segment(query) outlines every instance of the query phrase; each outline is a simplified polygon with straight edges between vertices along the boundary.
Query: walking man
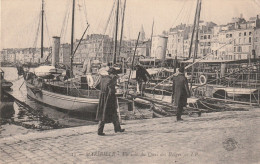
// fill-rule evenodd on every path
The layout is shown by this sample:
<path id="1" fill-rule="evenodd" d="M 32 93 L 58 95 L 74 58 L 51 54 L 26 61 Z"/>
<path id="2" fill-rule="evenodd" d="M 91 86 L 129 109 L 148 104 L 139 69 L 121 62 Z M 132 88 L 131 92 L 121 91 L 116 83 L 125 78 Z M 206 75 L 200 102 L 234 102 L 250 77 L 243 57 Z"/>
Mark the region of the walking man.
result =
<path id="1" fill-rule="evenodd" d="M 108 73 L 109 74 L 101 77 L 101 82 L 100 87 L 101 91 L 99 101 L 99 106 L 98 104 L 96 119 L 99 120 L 98 129 L 98 135 L 106 135 L 103 132 L 105 124 L 106 123 L 111 123 L 111 121 L 114 125 L 114 131 L 117 132 L 123 132 L 126 130 L 121 128 L 118 117 L 117 112 L 117 107 L 118 107 L 116 95 L 115 96 L 116 91 L 115 87 L 117 82 L 117 71 L 112 67 L 107 71 Z"/>
<path id="2" fill-rule="evenodd" d="M 184 120 L 181 117 L 183 110 L 183 106 L 184 108 L 187 104 L 187 98 L 190 97 L 190 93 L 188 85 L 188 83 L 187 79 L 184 74 L 184 67 L 180 67 L 179 69 L 179 73 L 173 80 L 173 84 L 172 91 L 174 99 L 174 105 L 177 106 L 177 121 L 179 121 Z"/>
<path id="3" fill-rule="evenodd" d="M 137 93 L 140 93 L 142 97 L 144 94 L 143 92 L 145 91 L 146 83 L 151 77 L 150 75 L 145 68 L 138 64 L 137 66 L 136 64 L 136 72 L 137 88 Z"/>

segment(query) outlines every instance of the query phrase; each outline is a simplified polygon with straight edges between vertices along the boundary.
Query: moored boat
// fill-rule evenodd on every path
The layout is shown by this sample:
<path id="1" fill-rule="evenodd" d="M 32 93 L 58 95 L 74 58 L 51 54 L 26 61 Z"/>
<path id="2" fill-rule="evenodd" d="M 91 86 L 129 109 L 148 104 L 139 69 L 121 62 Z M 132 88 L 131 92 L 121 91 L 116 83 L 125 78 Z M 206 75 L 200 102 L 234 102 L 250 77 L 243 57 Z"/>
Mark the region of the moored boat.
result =
<path id="1" fill-rule="evenodd" d="M 73 57 L 77 49 L 77 47 L 75 51 L 73 48 L 74 18 L 74 10 L 73 8 L 72 22 L 71 51 L 71 67 L 67 66 L 61 67 L 59 63 L 59 59 L 60 37 L 53 37 L 52 57 L 52 61 L 51 65 L 40 66 L 34 69 L 30 70 L 24 74 L 24 78 L 27 90 L 27 95 L 38 102 L 60 109 L 65 110 L 80 112 L 95 113 L 99 100 L 99 89 L 96 88 L 98 80 L 99 75 L 94 77 L 90 75 L 83 75 L 76 78 L 73 74 Z M 41 56 L 43 56 L 43 35 L 42 33 L 41 42 Z M 43 19 L 44 9 L 44 1 L 42 4 L 42 19 Z M 75 6 L 75 0 L 73 0 L 73 7 Z M 43 33 L 43 25 L 41 32 Z M 89 25 L 87 25 L 86 31 Z"/>
<path id="2" fill-rule="evenodd" d="M 6 114 L 11 112 L 12 114 L 13 112 L 13 103 L 14 103 L 13 99 L 9 97 L 6 93 L 6 91 L 12 90 L 11 89 L 11 88 L 13 84 L 13 83 L 4 79 L 4 72 L 1 68 L 0 71 L 1 75 L 0 80 L 1 84 L 0 93 L 1 94 L 0 97 L 0 116 L 2 117 Z"/>
<path id="3" fill-rule="evenodd" d="M 63 88 L 60 90 L 58 88 L 58 86 L 51 85 L 47 85 L 46 84 L 44 88 L 38 88 L 28 82 L 26 82 L 27 94 L 30 98 L 32 98 L 37 101 L 57 108 L 62 109 L 80 112 L 86 112 L 95 113 L 98 103 L 98 99 L 99 91 L 97 90 L 88 91 L 94 95 L 92 96 L 87 96 L 87 94 L 78 95 L 74 94 L 74 96 L 71 94 L 65 95 L 67 94 L 56 93 L 50 90 L 46 90 L 48 86 L 49 88 L 54 87 L 57 89 L 62 92 L 63 89 L 63 91 L 67 88 Z M 70 89 L 70 93 L 75 93 L 77 89 L 78 91 L 79 92 L 84 93 L 85 90 L 81 89 L 72 88 L 68 88 L 68 89 L 69 91 Z"/>

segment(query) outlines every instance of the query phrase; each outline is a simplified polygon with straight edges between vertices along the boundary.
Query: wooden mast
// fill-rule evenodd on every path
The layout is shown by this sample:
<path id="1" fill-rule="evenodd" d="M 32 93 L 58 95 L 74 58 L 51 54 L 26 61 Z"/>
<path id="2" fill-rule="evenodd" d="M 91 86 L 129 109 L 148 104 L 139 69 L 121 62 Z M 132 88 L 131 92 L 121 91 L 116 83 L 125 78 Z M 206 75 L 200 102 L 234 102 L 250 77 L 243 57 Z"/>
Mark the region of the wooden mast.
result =
<path id="1" fill-rule="evenodd" d="M 118 56 L 120 56 L 121 47 L 122 43 L 123 35 L 124 21 L 125 13 L 126 4 L 126 0 L 124 2 L 123 14 L 122 21 L 121 25 L 122 23 L 121 28 L 121 33 L 120 36 L 121 34 L 120 39 L 119 49 Z"/>
<path id="2" fill-rule="evenodd" d="M 43 32 L 44 34 L 44 0 L 42 0 L 42 19 L 41 26 L 42 24 L 41 29 L 41 58 L 43 58 L 43 43 L 44 39 L 43 36 L 44 38 Z"/>
<path id="3" fill-rule="evenodd" d="M 116 25 L 115 34 L 114 49 L 113 64 L 113 65 L 116 64 L 116 56 L 117 44 L 117 40 L 118 26 L 118 22 L 119 8 L 119 0 L 117 0 L 117 4 L 116 19 Z"/>
<path id="4" fill-rule="evenodd" d="M 199 0 L 198 3 L 199 3 L 198 5 L 197 18 L 196 27 L 197 31 L 196 32 L 195 43 L 194 52 L 193 59 L 193 63 L 194 63 L 197 56 L 198 45 L 199 41 L 198 41 L 199 25 L 200 16 L 201 6 L 201 0 Z M 190 89 L 192 89 L 192 82 L 194 74 L 194 65 L 192 65 L 192 71 L 191 80 L 191 84 Z"/>
<path id="5" fill-rule="evenodd" d="M 71 57 L 71 64 L 70 62 L 71 65 L 70 76 L 72 79 L 73 75 L 73 47 L 74 33 L 74 12 L 75 4 L 75 0 L 73 0 L 72 13 L 72 23 L 71 38 L 71 54 L 70 59 Z"/>
<path id="6" fill-rule="evenodd" d="M 192 34 L 191 38 L 191 42 L 189 50 L 189 57 L 188 58 L 192 57 L 191 56 L 191 54 L 193 42 L 194 35 L 196 23 L 198 10 L 199 0 L 197 0 L 197 4 L 195 16 L 194 21 Z"/>
<path id="7" fill-rule="evenodd" d="M 139 40 L 140 34 L 140 33 L 139 31 L 137 41 L 135 47 L 133 56 L 132 61 L 132 62 L 129 75 L 127 84 L 127 88 L 126 91 L 128 91 L 128 88 L 131 76 L 132 72 L 132 71 L 134 68 L 134 64 L 136 52 Z"/>

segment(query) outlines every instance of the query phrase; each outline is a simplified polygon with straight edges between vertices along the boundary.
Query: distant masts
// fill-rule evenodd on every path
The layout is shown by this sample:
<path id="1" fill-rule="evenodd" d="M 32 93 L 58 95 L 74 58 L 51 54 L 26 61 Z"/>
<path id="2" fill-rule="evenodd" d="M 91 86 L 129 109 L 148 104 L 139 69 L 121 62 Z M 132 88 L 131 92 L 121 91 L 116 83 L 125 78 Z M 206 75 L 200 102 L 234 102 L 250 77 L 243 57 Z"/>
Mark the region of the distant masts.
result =
<path id="1" fill-rule="evenodd" d="M 72 13 L 72 23 L 71 38 L 71 54 L 70 59 L 71 57 L 71 61 L 70 65 L 71 64 L 70 76 L 72 79 L 73 75 L 73 47 L 74 33 L 74 14 L 75 10 L 74 12 L 75 8 L 75 0 L 73 0 Z"/>
<path id="2" fill-rule="evenodd" d="M 117 63 L 116 62 L 117 54 L 116 56 L 117 50 L 117 41 L 118 27 L 118 21 L 119 17 L 118 19 L 119 15 L 119 0 L 117 0 L 117 4 L 116 19 L 116 23 L 115 36 L 114 49 L 113 64 L 113 65 Z"/>
<path id="3" fill-rule="evenodd" d="M 124 2 L 123 14 L 122 17 L 122 21 L 121 25 L 122 23 L 121 28 L 121 32 L 120 36 L 121 34 L 120 38 L 120 42 L 119 47 L 118 56 L 120 56 L 120 54 L 122 43 L 123 36 L 124 22 L 125 12 L 126 4 L 126 0 Z"/>
<path id="4" fill-rule="evenodd" d="M 44 34 L 43 36 L 44 30 L 44 0 L 42 0 L 42 20 L 41 33 L 41 58 L 43 58 L 43 48 Z"/>

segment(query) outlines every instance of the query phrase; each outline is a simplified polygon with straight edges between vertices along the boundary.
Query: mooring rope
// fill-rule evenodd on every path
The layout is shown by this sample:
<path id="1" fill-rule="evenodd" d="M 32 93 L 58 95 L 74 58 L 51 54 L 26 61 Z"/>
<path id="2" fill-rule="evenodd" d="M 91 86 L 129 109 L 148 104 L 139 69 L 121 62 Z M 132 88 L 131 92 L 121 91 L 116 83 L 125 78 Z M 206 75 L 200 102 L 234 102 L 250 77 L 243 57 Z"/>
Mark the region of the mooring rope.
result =
<path id="1" fill-rule="evenodd" d="M 208 106 L 202 102 L 203 101 L 198 100 L 202 105 L 211 110 L 217 110 L 215 109 L 214 109 Z"/>

